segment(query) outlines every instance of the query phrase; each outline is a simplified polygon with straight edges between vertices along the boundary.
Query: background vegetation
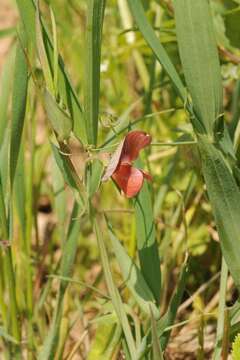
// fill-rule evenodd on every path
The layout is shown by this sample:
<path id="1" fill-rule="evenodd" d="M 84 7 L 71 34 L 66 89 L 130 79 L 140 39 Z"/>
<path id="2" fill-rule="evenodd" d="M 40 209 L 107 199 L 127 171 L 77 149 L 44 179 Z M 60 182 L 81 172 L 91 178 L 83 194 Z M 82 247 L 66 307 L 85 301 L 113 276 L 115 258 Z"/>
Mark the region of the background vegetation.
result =
<path id="1" fill-rule="evenodd" d="M 234 348 L 233 359 L 239 359 L 239 335 L 232 347 L 235 336 L 239 333 L 240 239 L 239 149 L 240 83 L 240 0 L 177 0 L 173 1 L 163 0 L 140 1 L 136 0 L 40 0 L 3 0 L 2 12 L 8 10 L 9 24 L 0 25 L 0 46 L 7 44 L 7 50 L 1 59 L 0 106 L 0 311 L 1 357 L 8 359 L 207 359 L 226 359 Z M 145 183 L 139 195 L 131 201 L 122 195 L 112 181 L 100 183 L 111 152 L 131 129 L 142 129 L 152 136 L 152 144 L 141 155 L 138 165 L 151 173 L 153 180 L 150 184 Z"/>

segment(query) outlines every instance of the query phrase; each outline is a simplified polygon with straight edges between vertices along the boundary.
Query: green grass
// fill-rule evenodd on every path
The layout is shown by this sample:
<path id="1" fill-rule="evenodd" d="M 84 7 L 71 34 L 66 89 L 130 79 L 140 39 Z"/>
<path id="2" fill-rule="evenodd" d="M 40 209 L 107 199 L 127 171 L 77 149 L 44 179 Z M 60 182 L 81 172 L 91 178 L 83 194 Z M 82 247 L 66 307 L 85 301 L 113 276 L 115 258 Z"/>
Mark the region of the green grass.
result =
<path id="1" fill-rule="evenodd" d="M 208 350 L 209 328 L 213 334 L 211 353 L 214 359 L 226 358 L 231 352 L 237 357 L 240 313 L 238 294 L 240 286 L 240 243 L 239 78 L 240 50 L 236 42 L 236 31 L 240 18 L 235 1 L 205 0 L 157 0 L 145 1 L 129 0 L 101 1 L 25 0 L 9 1 L 9 5 L 20 17 L 6 29 L 0 29 L 0 39 L 11 38 L 0 80 L 0 349 L 0 359 L 105 359 L 170 359 L 178 353 L 184 358 L 191 353 L 193 359 L 204 359 Z M 130 200 L 121 194 L 111 179 L 105 184 L 101 180 L 110 155 L 128 132 L 138 128 L 152 135 L 152 144 L 142 151 L 135 165 L 151 173 L 152 182 L 145 181 L 140 193 Z M 194 339 L 181 350 L 180 344 L 190 332 Z"/>

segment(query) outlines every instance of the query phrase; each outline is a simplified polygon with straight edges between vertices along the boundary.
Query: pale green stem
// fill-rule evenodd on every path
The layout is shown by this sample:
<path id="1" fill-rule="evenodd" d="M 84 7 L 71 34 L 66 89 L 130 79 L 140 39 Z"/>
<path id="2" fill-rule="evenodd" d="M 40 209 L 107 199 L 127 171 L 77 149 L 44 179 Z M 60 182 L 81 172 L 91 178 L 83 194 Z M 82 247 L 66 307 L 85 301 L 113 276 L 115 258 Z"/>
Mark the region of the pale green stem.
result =
<path id="1" fill-rule="evenodd" d="M 228 268 L 224 259 L 223 257 L 222 259 L 221 273 L 220 284 L 219 305 L 218 310 L 217 333 L 216 336 L 215 349 L 213 357 L 213 360 L 220 360 L 221 356 L 222 348 L 222 341 L 224 329 L 224 314 L 225 308 L 226 294 L 227 286 Z"/>

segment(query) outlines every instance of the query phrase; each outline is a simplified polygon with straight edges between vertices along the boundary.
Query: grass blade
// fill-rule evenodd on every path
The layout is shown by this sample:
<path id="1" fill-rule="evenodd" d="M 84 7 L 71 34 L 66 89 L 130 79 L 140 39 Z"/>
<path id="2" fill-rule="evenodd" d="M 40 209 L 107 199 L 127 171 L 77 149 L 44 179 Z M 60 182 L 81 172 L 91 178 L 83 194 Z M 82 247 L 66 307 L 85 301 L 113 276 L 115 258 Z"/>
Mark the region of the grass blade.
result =
<path id="1" fill-rule="evenodd" d="M 87 358 L 87 360 L 110 360 L 114 358 L 114 354 L 118 345 L 120 341 L 122 331 L 120 325 L 115 323 L 109 322 L 107 323 L 99 324 L 97 330 L 95 339 Z"/>
<path id="2" fill-rule="evenodd" d="M 19 150 L 19 160 L 16 168 L 14 186 L 14 201 L 18 215 L 21 230 L 22 238 L 25 239 L 26 233 L 26 189 L 25 178 L 26 172 L 24 161 L 25 163 L 24 156 L 24 150 L 23 141 Z"/>
<path id="3" fill-rule="evenodd" d="M 4 338 L 6 341 L 14 344 L 17 345 L 18 343 L 15 338 L 10 335 L 7 333 L 6 332 L 4 329 L 5 328 L 0 327 L 0 336 Z"/>
<path id="4" fill-rule="evenodd" d="M 27 65 L 26 58 L 23 47 L 26 44 L 23 32 L 21 38 L 18 42 L 16 53 L 14 75 L 14 79 L 12 101 L 12 115 L 11 132 L 10 155 L 10 183 L 13 187 L 13 183 L 17 164 L 20 148 L 25 115 L 27 97 L 28 79 L 28 69 Z"/>
<path id="5" fill-rule="evenodd" d="M 153 315 L 153 314 L 151 310 L 151 316 L 152 334 L 152 338 L 153 356 L 153 360 L 164 360 L 162 351 L 160 342 L 158 337 L 156 320 Z"/>
<path id="6" fill-rule="evenodd" d="M 228 273 L 228 269 L 225 261 L 223 257 L 222 259 L 221 273 L 220 288 L 220 295 L 218 311 L 217 332 L 216 336 L 215 347 L 213 356 L 213 360 L 217 360 L 221 357 L 222 347 L 222 343 L 224 328 L 224 320 L 225 310 L 227 283 Z"/>
<path id="7" fill-rule="evenodd" d="M 66 154 L 61 152 L 61 150 L 57 146 L 52 143 L 51 142 L 52 153 L 53 151 L 54 158 L 63 176 L 66 183 L 73 189 L 79 191 L 80 188 L 81 190 L 82 185 L 80 179 L 77 174 L 71 161 L 69 158 L 69 154 L 67 152 Z"/>
<path id="8" fill-rule="evenodd" d="M 8 123 L 8 105 L 10 97 L 11 91 L 11 87 L 13 82 L 14 60 L 16 55 L 15 52 L 16 51 L 15 46 L 10 50 L 10 52 L 7 57 L 6 61 L 3 66 L 0 79 L 0 120 L 1 118 L 0 125 L 0 147 L 2 146 L 3 140 Z"/>
<path id="9" fill-rule="evenodd" d="M 65 190 L 65 185 L 62 173 L 57 165 L 55 160 L 53 158 L 52 165 L 52 177 L 54 196 L 55 194 L 54 203 L 54 208 L 59 226 L 59 231 L 58 233 L 60 238 L 65 239 L 66 226 L 67 212 L 66 206 L 67 196 Z"/>
<path id="10" fill-rule="evenodd" d="M 115 255 L 118 261 L 124 281 L 132 293 L 142 310 L 150 316 L 152 313 L 155 318 L 159 318 L 159 312 L 155 304 L 155 300 L 153 295 L 151 291 L 141 273 L 139 269 L 134 262 L 127 253 L 124 248 L 116 237 L 110 224 L 107 219 L 107 223 L 110 236 Z M 151 306 L 151 313 L 150 311 Z"/>
<path id="11" fill-rule="evenodd" d="M 160 298 L 161 280 L 160 261 L 158 253 L 158 247 L 156 242 L 155 233 L 155 227 L 152 208 L 150 192 L 146 183 L 145 182 L 141 191 L 137 197 L 134 203 L 136 219 L 137 239 L 137 245 L 139 256 L 140 261 L 141 271 L 145 279 L 153 294 L 157 304 L 159 304 Z"/>
<path id="12" fill-rule="evenodd" d="M 138 26 L 138 27 L 147 43 L 154 53 L 158 60 L 162 65 L 173 83 L 179 95 L 182 99 L 185 104 L 186 98 L 186 91 L 184 86 L 178 74 L 167 53 L 157 37 L 153 29 L 147 20 L 141 0 L 128 0 L 129 6 L 131 10 L 133 16 Z"/>
<path id="13" fill-rule="evenodd" d="M 103 22 L 105 6 L 105 0 L 89 0 L 87 3 L 87 13 L 86 46 L 85 73 L 85 90 L 84 101 L 85 119 L 86 131 L 89 144 L 97 144 L 98 123 L 99 109 L 99 101 L 100 79 L 101 44 Z"/>
<path id="14" fill-rule="evenodd" d="M 47 89 L 48 89 L 51 94 L 54 94 L 54 89 L 53 78 L 50 66 L 45 47 L 42 30 L 42 29 L 40 16 L 38 4 L 37 6 L 36 15 L 36 38 L 37 50 L 43 73 Z"/>
<path id="15" fill-rule="evenodd" d="M 88 197 L 91 198 L 98 190 L 101 184 L 102 176 L 104 172 L 104 168 L 103 164 L 100 160 L 96 159 L 94 159 L 91 163 L 86 170 L 86 174 L 88 175 Z"/>
<path id="16" fill-rule="evenodd" d="M 115 285 L 113 280 L 109 262 L 107 253 L 105 245 L 100 230 L 95 219 L 94 227 L 97 239 L 104 272 L 106 282 L 111 299 L 116 313 L 118 317 L 123 330 L 130 354 L 132 359 L 135 359 L 136 353 L 136 349 L 135 344 L 131 330 L 120 295 Z"/>
<path id="17" fill-rule="evenodd" d="M 10 246 L 7 246 L 4 250 L 4 268 L 9 294 L 9 309 L 11 328 L 11 334 L 15 339 L 17 343 L 20 343 L 21 337 L 21 329 L 19 321 L 19 316 L 17 304 L 16 293 L 15 280 L 15 276 L 13 264 L 12 259 L 12 250 Z M 1 177 L 0 179 L 0 215 L 1 235 L 5 241 L 9 241 L 9 226 L 4 201 L 4 196 L 2 186 Z M 20 359 L 20 347 L 16 346 L 14 349 L 14 354 L 16 355 L 16 359 Z"/>
<path id="18" fill-rule="evenodd" d="M 61 324 L 63 308 L 63 302 L 66 289 L 69 282 L 61 279 L 59 289 L 57 303 L 54 313 L 53 319 L 50 330 L 46 337 L 41 351 L 38 358 L 40 360 L 46 360 L 54 358 L 55 351 L 57 347 L 59 336 L 59 332 Z M 76 254 L 77 249 L 80 230 L 80 221 L 74 221 L 73 225 L 70 223 L 69 229 L 66 241 L 63 250 L 60 269 L 60 275 L 64 278 L 70 276 L 71 272 L 74 262 Z M 75 202 L 73 209 L 71 218 L 76 218 L 81 214 L 82 210 L 81 206 Z"/>
<path id="19" fill-rule="evenodd" d="M 207 189 L 216 223 L 219 235 L 223 255 L 231 274 L 238 289 L 240 289 L 240 261 L 240 249 L 239 245 L 240 239 L 240 191 L 232 174 L 220 151 L 213 145 L 209 143 L 205 140 L 201 139 L 199 143 L 199 147 L 202 160 L 202 167 Z"/>
<path id="20" fill-rule="evenodd" d="M 86 144 L 86 138 L 85 125 L 83 120 L 83 116 L 82 109 L 75 90 L 67 73 L 66 68 L 61 56 L 59 54 L 58 61 L 58 89 L 60 97 L 64 104 L 66 104 L 73 120 L 73 130 L 75 135 L 80 139 L 82 143 Z M 36 46 L 36 32 L 35 28 L 36 12 L 37 12 L 36 7 L 35 0 L 18 0 L 17 3 L 21 17 L 26 29 L 27 34 L 32 47 L 35 48 Z M 53 43 L 46 27 L 40 14 L 40 23 L 42 32 L 42 36 L 49 64 L 51 69 L 54 69 L 54 48 Z"/>
<path id="21" fill-rule="evenodd" d="M 28 41 L 28 45 L 30 45 L 31 44 L 34 49 L 35 47 L 36 38 L 35 23 L 35 11 L 32 0 L 16 0 L 16 1 L 19 11 L 26 33 Z"/>
<path id="22" fill-rule="evenodd" d="M 221 81 L 220 67 L 216 43 L 209 5 L 207 0 L 174 0 L 177 36 L 181 60 L 187 85 L 192 98 L 194 110 L 196 115 L 203 125 L 207 134 L 213 135 L 213 127 L 215 120 L 219 117 L 222 112 L 223 91 Z"/>
<path id="23" fill-rule="evenodd" d="M 173 325 L 177 312 L 179 306 L 181 302 L 182 298 L 185 288 L 188 272 L 188 267 L 186 263 L 185 263 L 181 271 L 179 278 L 177 287 L 172 297 L 169 305 L 167 311 L 158 322 L 157 325 L 158 330 L 158 334 L 160 337 L 162 349 L 165 349 L 169 339 L 171 332 L 172 331 L 165 331 L 165 329 Z"/>
<path id="24" fill-rule="evenodd" d="M 68 115 L 59 105 L 51 94 L 47 89 L 45 89 L 44 96 L 44 103 L 47 114 L 48 117 L 52 126 L 52 127 L 57 134 L 59 141 L 62 141 L 68 138 L 69 138 L 70 134 L 72 130 L 72 121 L 70 117 Z"/>

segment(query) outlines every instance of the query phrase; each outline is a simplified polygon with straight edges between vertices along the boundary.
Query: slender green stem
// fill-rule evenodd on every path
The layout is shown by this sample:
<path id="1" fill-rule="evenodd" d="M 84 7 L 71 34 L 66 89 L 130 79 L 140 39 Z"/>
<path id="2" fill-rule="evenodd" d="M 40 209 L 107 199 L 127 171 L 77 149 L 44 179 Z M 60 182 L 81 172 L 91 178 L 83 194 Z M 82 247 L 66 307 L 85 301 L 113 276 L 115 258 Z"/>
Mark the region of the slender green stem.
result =
<path id="1" fill-rule="evenodd" d="M 20 328 L 18 318 L 18 313 L 16 297 L 15 278 L 14 269 L 13 271 L 12 254 L 11 247 L 7 247 L 5 251 L 4 257 L 5 265 L 6 277 L 8 281 L 9 292 L 10 304 L 11 324 L 12 330 L 12 334 L 17 341 L 20 342 L 21 338 Z"/>
<path id="2" fill-rule="evenodd" d="M 154 146 L 171 146 L 188 145 L 196 145 L 197 143 L 197 141 L 177 141 L 175 142 L 153 142 L 149 145 Z"/>
<path id="3" fill-rule="evenodd" d="M 228 268 L 224 259 L 223 257 L 222 259 L 221 273 L 220 284 L 220 292 L 218 313 L 217 330 L 216 338 L 214 355 L 213 356 L 213 360 L 218 360 L 221 358 L 222 346 L 221 347 L 223 335 L 224 330 L 225 312 L 224 313 L 225 308 L 226 292 L 227 286 Z"/>
<path id="4" fill-rule="evenodd" d="M 110 143 L 118 136 L 123 133 L 123 132 L 129 128 L 129 126 L 133 126 L 145 120 L 151 119 L 156 116 L 165 114 L 173 112 L 180 109 L 177 108 L 171 108 L 169 109 L 157 112 L 150 114 L 148 114 L 137 119 L 128 124 L 118 131 L 106 141 L 98 148 L 103 148 Z"/>
<path id="5" fill-rule="evenodd" d="M 97 145 L 98 129 L 99 103 L 100 83 L 100 71 L 101 49 L 102 30 L 105 6 L 105 0 L 87 0 L 87 17 L 86 40 L 86 48 L 85 71 L 86 76 L 85 81 L 84 103 L 85 107 L 85 123 L 88 142 L 87 143 Z"/>
<path id="6" fill-rule="evenodd" d="M 2 319 L 4 327 L 7 331 L 8 326 L 7 315 L 7 310 L 6 305 L 4 301 L 4 287 L 3 274 L 3 270 L 2 266 L 3 258 L 1 252 L 0 255 L 0 263 L 1 261 L 0 268 L 0 306 Z"/>
<path id="7" fill-rule="evenodd" d="M 228 308 L 225 308 L 224 313 L 224 327 L 223 331 L 222 348 L 222 360 L 226 360 L 228 359 L 229 351 L 229 343 L 230 327 L 229 310 Z"/>
<path id="8" fill-rule="evenodd" d="M 29 359 L 32 359 L 32 353 L 34 346 L 33 320 L 33 290 L 32 275 L 31 252 L 32 233 L 33 221 L 34 223 L 33 214 L 33 175 L 34 169 L 35 147 L 35 120 L 29 125 L 29 138 L 30 144 L 31 160 L 29 166 L 29 172 L 27 178 L 27 196 L 26 203 L 27 201 L 26 212 L 26 232 L 25 244 L 26 266 L 27 295 L 26 293 L 27 302 L 28 326 L 28 341 L 30 349 L 28 356 Z M 33 117 L 33 113 L 31 117 Z"/>
<path id="9" fill-rule="evenodd" d="M 21 339 L 21 332 L 19 323 L 18 318 L 18 312 L 16 296 L 15 277 L 12 260 L 12 251 L 11 246 L 6 246 L 3 252 L 4 266 L 5 275 L 8 286 L 9 294 L 9 307 L 11 323 L 11 333 L 19 343 Z M 8 225 L 5 207 L 3 194 L 2 189 L 1 178 L 0 181 L 0 207 L 2 236 L 5 241 L 9 241 L 9 236 Z M 16 356 L 18 356 L 20 350 L 18 346 L 15 352 Z"/>
<path id="10" fill-rule="evenodd" d="M 4 293 L 5 287 L 4 289 L 3 269 L 2 265 L 3 261 L 3 258 L 1 252 L 0 253 L 0 309 L 2 320 L 3 325 L 5 330 L 8 331 L 8 325 L 7 312 L 7 308 L 4 299 Z M 9 347 L 5 346 L 5 343 L 3 339 L 2 338 L 4 347 L 4 352 L 6 359 L 10 359 L 10 351 Z"/>
<path id="11" fill-rule="evenodd" d="M 223 16 L 227 16 L 235 14 L 238 12 L 240 12 L 240 5 L 236 7 L 230 10 L 229 10 L 224 13 L 223 12 Z"/>

